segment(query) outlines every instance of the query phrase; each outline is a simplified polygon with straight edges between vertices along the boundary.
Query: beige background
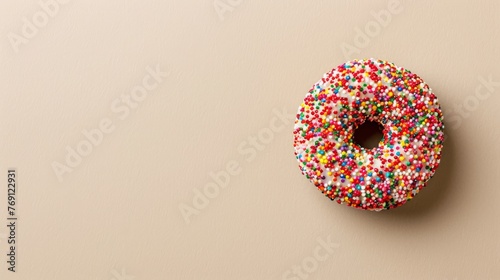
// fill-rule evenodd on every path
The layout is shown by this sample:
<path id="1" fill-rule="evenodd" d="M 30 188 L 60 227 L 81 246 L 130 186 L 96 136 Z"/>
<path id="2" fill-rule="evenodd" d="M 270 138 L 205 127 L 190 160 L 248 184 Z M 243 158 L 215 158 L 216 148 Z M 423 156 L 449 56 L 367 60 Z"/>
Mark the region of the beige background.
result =
<path id="1" fill-rule="evenodd" d="M 22 34 L 24 16 L 31 22 L 33 15 L 43 10 L 35 0 L 0 2 L 0 174 L 5 174 L 8 167 L 18 168 L 18 273 L 6 272 L 6 226 L 0 227 L 0 279 L 279 279 L 295 265 L 311 265 L 319 238 L 339 244 L 317 267 L 308 267 L 307 279 L 500 279 L 500 198 L 498 163 L 500 133 L 498 129 L 500 85 L 486 91 L 479 78 L 500 82 L 500 3 L 496 1 L 401 1 L 401 13 L 392 14 L 390 23 L 378 30 L 351 58 L 375 57 L 389 60 L 420 75 L 434 89 L 446 113 L 448 135 L 440 168 L 425 190 L 417 198 L 401 208 L 379 213 L 359 211 L 328 201 L 301 175 L 293 154 L 291 122 L 278 132 L 251 158 L 237 149 L 249 146 L 249 137 L 265 134 L 275 116 L 273 110 L 295 112 L 310 86 L 325 72 L 347 60 L 342 51 L 343 43 L 355 46 L 356 28 L 363 30 L 375 19 L 372 14 L 388 8 L 388 1 L 254 1 L 220 0 L 231 8 L 219 16 L 212 1 L 74 1 L 59 5 L 59 11 L 15 52 L 8 34 Z M 59 182 L 51 166 L 54 161 L 64 163 L 67 145 L 74 147 L 85 139 L 80 131 L 94 129 L 108 116 L 116 127 L 88 156 Z M 147 67 L 157 67 L 171 74 L 123 121 L 111 110 L 112 102 L 142 82 Z M 193 204 L 194 192 L 212 181 L 208 173 L 222 170 L 234 160 L 242 170 L 187 223 L 178 207 Z M 6 214 L 6 175 L 1 175 L 0 216 L 4 225 Z M 475 96 L 478 86 L 483 95 Z"/>

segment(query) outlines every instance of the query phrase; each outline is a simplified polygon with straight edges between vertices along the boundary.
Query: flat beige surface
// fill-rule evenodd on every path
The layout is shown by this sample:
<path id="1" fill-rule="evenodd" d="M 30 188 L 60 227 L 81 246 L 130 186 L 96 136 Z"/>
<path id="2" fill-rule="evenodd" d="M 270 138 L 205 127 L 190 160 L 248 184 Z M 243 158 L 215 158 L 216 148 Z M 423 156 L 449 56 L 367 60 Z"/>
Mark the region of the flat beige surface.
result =
<path id="1" fill-rule="evenodd" d="M 17 167 L 17 273 L 7 271 L 7 227 L 0 226 L 0 278 L 11 280 L 239 279 L 500 279 L 499 127 L 500 61 L 500 1 L 403 1 L 399 4 L 388 1 L 247 1 L 243 0 L 163 1 L 72 1 L 43 9 L 37 1 L 1 1 L 0 6 L 0 208 L 1 225 L 6 223 L 7 168 Z M 349 59 L 370 57 L 389 60 L 418 74 L 434 89 L 445 111 L 447 134 L 442 163 L 428 186 L 412 202 L 398 209 L 377 213 L 355 210 L 329 201 L 301 175 L 293 154 L 292 139 L 293 115 L 309 88 L 327 71 Z M 81 131 L 106 130 L 101 142 L 91 146 Z M 228 174 L 232 172 L 225 188 L 216 187 L 210 173 Z M 67 147 L 89 153 L 79 161 L 74 156 L 66 163 Z M 60 182 L 53 166 L 64 169 Z"/>

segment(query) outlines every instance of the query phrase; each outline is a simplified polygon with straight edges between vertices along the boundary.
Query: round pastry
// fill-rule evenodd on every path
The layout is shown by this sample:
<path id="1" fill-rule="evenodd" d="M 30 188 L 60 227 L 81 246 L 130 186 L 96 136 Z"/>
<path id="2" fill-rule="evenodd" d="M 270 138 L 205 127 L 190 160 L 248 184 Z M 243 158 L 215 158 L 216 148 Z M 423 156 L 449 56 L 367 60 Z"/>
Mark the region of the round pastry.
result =
<path id="1" fill-rule="evenodd" d="M 362 209 L 373 210 L 391 209 L 402 205 L 415 196 L 433 175 L 439 165 L 444 136 L 443 116 L 437 99 L 431 89 L 419 76 L 393 64 L 382 60 L 368 59 L 347 62 L 327 73 L 308 92 L 297 113 L 294 130 L 294 142 L 295 154 L 302 172 L 324 195 L 339 203 Z M 369 149 L 359 146 L 353 139 L 354 131 L 366 121 L 377 122 L 383 127 L 383 137 L 375 148 Z"/>

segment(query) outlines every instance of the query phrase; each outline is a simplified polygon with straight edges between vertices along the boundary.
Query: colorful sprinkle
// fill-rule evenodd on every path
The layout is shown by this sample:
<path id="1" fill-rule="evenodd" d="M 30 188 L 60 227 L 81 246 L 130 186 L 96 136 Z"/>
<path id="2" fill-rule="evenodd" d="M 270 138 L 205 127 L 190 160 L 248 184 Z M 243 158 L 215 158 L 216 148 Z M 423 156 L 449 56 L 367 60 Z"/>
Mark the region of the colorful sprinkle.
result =
<path id="1" fill-rule="evenodd" d="M 310 89 L 298 111 L 294 129 L 294 140 L 295 154 L 302 172 L 316 187 L 332 200 L 357 208 L 371 210 L 391 209 L 402 205 L 415 196 L 433 175 L 439 165 L 444 136 L 443 116 L 437 99 L 431 89 L 421 78 L 407 70 L 382 60 L 369 59 L 351 61 L 339 66 L 326 74 Z M 384 127 L 382 140 L 376 148 L 366 149 L 353 142 L 353 132 L 367 120 L 380 123 Z"/>

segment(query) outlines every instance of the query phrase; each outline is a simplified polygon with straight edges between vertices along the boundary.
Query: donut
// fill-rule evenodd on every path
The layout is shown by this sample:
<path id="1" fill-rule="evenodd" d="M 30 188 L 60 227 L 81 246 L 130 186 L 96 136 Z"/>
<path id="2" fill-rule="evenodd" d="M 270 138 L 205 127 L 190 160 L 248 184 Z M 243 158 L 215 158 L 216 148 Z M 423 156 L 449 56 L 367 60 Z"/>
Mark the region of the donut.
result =
<path id="1" fill-rule="evenodd" d="M 436 96 L 428 85 L 417 75 L 390 62 L 374 59 L 348 61 L 326 73 L 321 80 L 314 84 L 305 97 L 297 112 L 293 134 L 295 154 L 301 171 L 325 196 L 338 203 L 361 209 L 377 211 L 399 207 L 414 197 L 434 174 L 440 162 L 444 138 L 443 115 Z M 378 123 L 383 127 L 382 138 L 376 147 L 370 149 L 362 147 L 354 141 L 353 136 L 357 128 L 367 121 Z"/>

